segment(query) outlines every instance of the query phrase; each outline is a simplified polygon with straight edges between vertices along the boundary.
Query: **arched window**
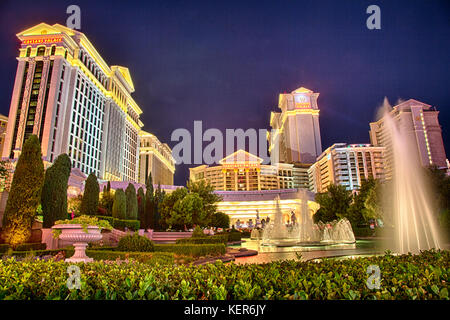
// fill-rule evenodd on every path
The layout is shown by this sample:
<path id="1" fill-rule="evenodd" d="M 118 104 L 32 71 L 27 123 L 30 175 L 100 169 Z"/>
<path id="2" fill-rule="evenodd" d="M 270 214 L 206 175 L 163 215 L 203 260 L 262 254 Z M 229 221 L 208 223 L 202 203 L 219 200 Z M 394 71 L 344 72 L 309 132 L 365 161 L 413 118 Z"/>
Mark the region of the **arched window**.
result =
<path id="1" fill-rule="evenodd" d="M 65 50 L 65 53 L 64 58 L 67 59 L 67 50 Z"/>
<path id="2" fill-rule="evenodd" d="M 26 57 L 30 57 L 31 51 L 31 47 L 28 47 L 26 53 Z"/>
<path id="3" fill-rule="evenodd" d="M 37 54 L 37 56 L 43 56 L 45 55 L 45 51 L 46 47 L 44 46 L 40 46 L 42 47 L 38 47 Z"/>
<path id="4" fill-rule="evenodd" d="M 56 50 L 56 46 L 54 44 L 51 48 L 51 54 L 52 56 L 55 55 Z"/>

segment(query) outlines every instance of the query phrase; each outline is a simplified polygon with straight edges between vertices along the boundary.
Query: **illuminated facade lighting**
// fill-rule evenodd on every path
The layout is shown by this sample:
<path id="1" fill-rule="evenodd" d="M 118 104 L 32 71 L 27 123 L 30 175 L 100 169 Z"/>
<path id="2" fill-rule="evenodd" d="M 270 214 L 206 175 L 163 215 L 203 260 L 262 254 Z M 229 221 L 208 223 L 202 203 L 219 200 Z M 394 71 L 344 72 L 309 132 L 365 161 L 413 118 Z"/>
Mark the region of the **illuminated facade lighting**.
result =
<path id="1" fill-rule="evenodd" d="M 42 23 L 16 34 L 21 43 L 15 82 L 12 96 L 7 130 L 3 150 L 3 157 L 13 160 L 18 158 L 24 142 L 29 135 L 34 134 L 40 138 L 43 157 L 47 164 L 52 162 L 60 153 L 68 153 L 74 167 L 86 174 L 95 173 L 100 179 L 120 181 L 124 180 L 137 181 L 139 161 L 139 133 L 143 125 L 139 118 L 143 112 L 131 96 L 134 91 L 134 86 L 128 68 L 120 66 L 109 66 L 83 33 L 58 24 L 50 25 Z"/>
<path id="2" fill-rule="evenodd" d="M 432 164 L 440 168 L 447 168 L 446 159 L 446 155 L 442 135 L 442 130 L 438 119 L 439 111 L 430 105 L 424 103 L 413 99 L 409 99 L 393 107 L 391 114 L 401 130 L 406 134 L 410 141 L 414 141 L 414 145 L 420 160 L 421 165 L 426 167 Z M 382 146 L 386 147 L 386 179 L 392 178 L 393 157 L 393 153 L 391 149 L 391 142 L 388 134 L 383 130 L 384 126 L 384 117 L 379 120 L 370 124 L 370 136 L 371 144 L 375 146 Z"/>

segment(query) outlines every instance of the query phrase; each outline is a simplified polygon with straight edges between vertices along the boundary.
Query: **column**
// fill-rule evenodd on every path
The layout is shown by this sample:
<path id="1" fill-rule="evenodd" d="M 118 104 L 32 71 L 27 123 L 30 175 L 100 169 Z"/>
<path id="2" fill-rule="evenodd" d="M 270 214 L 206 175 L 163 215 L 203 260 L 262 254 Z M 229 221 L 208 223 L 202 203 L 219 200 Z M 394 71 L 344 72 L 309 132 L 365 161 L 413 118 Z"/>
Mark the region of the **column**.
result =
<path id="1" fill-rule="evenodd" d="M 223 189 L 224 191 L 228 190 L 226 188 L 226 174 L 227 170 L 226 169 L 222 169 L 223 179 Z"/>
<path id="2" fill-rule="evenodd" d="M 237 175 L 238 169 L 234 169 L 234 191 L 237 191 L 238 189 L 238 182 Z"/>
<path id="3" fill-rule="evenodd" d="M 256 169 L 257 173 L 257 178 L 258 190 L 261 190 L 260 174 L 260 168 L 258 168 Z"/>
<path id="4" fill-rule="evenodd" d="M 249 169 L 247 168 L 245 169 L 246 175 L 246 190 L 248 191 L 250 190 L 249 181 Z"/>

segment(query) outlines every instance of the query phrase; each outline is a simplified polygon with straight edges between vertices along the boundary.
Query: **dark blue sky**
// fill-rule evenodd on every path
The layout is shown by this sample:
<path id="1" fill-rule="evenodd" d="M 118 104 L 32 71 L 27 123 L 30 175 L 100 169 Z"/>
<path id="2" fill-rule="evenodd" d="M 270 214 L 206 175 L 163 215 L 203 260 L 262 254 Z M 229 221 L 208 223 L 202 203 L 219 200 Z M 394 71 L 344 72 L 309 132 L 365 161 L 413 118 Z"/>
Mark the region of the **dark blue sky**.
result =
<path id="1" fill-rule="evenodd" d="M 0 112 L 8 115 L 19 43 L 14 34 L 41 22 L 66 24 L 66 7 L 72 4 L 79 5 L 82 13 L 81 28 L 109 65 L 124 65 L 129 68 L 135 84 L 134 98 L 144 111 L 142 118 L 145 128 L 173 147 L 170 137 L 173 130 L 184 127 L 192 131 L 194 120 L 202 120 L 204 129 L 211 128 L 268 128 L 270 111 L 277 110 L 278 94 L 303 86 L 320 93 L 319 101 L 322 144 L 324 149 L 336 142 L 360 143 L 369 142 L 368 123 L 374 119 L 377 107 L 386 95 L 393 104 L 399 99 L 413 98 L 438 107 L 440 118 L 448 158 L 450 151 L 450 1 L 355 1 L 304 1 L 300 0 L 240 1 L 86 1 L 0 1 Z M 375 3 L 381 7 L 381 30 L 367 30 L 366 25 L 366 7 Z M 188 176 L 188 166 L 177 166 L 175 184 L 184 184 Z"/>

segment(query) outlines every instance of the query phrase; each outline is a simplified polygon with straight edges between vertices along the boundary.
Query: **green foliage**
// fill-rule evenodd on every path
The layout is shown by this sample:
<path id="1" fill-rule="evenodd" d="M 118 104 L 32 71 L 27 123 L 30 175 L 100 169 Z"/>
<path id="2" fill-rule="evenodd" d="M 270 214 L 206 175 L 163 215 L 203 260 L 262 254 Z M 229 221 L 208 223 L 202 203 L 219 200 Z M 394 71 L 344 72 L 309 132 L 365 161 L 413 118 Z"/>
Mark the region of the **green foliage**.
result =
<path id="1" fill-rule="evenodd" d="M 64 219 L 67 218 L 68 208 L 67 194 L 68 182 L 71 170 L 71 161 L 67 154 L 62 154 L 57 157 L 52 166 L 47 169 L 45 173 L 44 183 L 42 188 L 41 201 L 43 216 L 43 228 L 51 228 L 56 220 Z"/>
<path id="2" fill-rule="evenodd" d="M 6 179 L 8 178 L 9 173 L 7 168 L 6 167 L 6 162 L 4 161 L 0 161 L 0 192 L 4 191 Z"/>
<path id="3" fill-rule="evenodd" d="M 155 189 L 154 202 L 154 215 L 153 213 L 154 219 L 154 223 L 155 229 L 159 230 L 163 229 L 163 224 L 161 220 L 161 215 L 160 208 L 163 201 L 166 195 L 165 191 L 161 189 L 161 187 L 159 183 L 158 186 L 156 190 Z"/>
<path id="4" fill-rule="evenodd" d="M 99 202 L 99 191 L 100 191 L 98 182 L 95 174 L 91 173 L 86 180 L 85 185 L 83 196 L 81 204 L 81 214 L 86 215 L 96 215 L 98 210 Z"/>
<path id="5" fill-rule="evenodd" d="M 136 231 L 140 229 L 140 221 L 138 220 L 129 220 L 115 219 L 114 217 L 114 225 L 113 225 L 115 229 L 123 230 L 127 229 L 129 230 Z"/>
<path id="6" fill-rule="evenodd" d="M 193 231 L 192 236 L 192 238 L 205 237 L 204 231 L 203 230 L 200 226 L 196 226 Z"/>
<path id="7" fill-rule="evenodd" d="M 24 243 L 26 244 L 21 244 L 16 247 L 15 250 L 16 251 L 22 251 L 41 250 L 46 250 L 46 244 L 44 243 Z"/>
<path id="8" fill-rule="evenodd" d="M 141 186 L 138 190 L 137 194 L 138 210 L 138 220 L 140 221 L 140 225 L 143 226 L 145 225 L 145 194 L 142 187 Z"/>
<path id="9" fill-rule="evenodd" d="M 345 186 L 330 184 L 328 188 L 327 192 L 317 194 L 315 200 L 320 205 L 320 209 L 316 213 L 314 216 L 314 222 L 322 221 L 323 222 L 329 222 L 334 220 L 343 218 L 347 217 L 347 212 L 349 208 L 352 199 L 352 195 L 350 191 L 346 190 Z"/>
<path id="10" fill-rule="evenodd" d="M 117 219 L 113 217 L 105 216 L 95 216 L 100 220 L 104 220 L 108 221 L 113 228 L 121 230 L 125 230 L 126 229 L 134 231 L 138 231 L 140 227 L 140 221 L 138 220 L 125 220 Z"/>
<path id="11" fill-rule="evenodd" d="M 81 209 L 82 195 L 78 195 L 77 197 L 68 198 L 68 211 L 71 215 L 72 211 L 74 214 L 74 216 L 80 216 L 81 214 Z"/>
<path id="12" fill-rule="evenodd" d="M 155 251 L 168 252 L 172 252 L 176 254 L 196 257 L 213 256 L 217 256 L 222 255 L 226 253 L 226 245 L 222 243 L 215 243 L 211 244 L 155 244 L 154 247 Z"/>
<path id="13" fill-rule="evenodd" d="M 226 234 L 218 234 L 220 235 L 207 236 L 178 239 L 176 241 L 177 244 L 207 244 L 222 243 L 227 244 L 228 240 L 228 235 Z"/>
<path id="14" fill-rule="evenodd" d="M 144 223 L 142 223 L 142 227 L 145 229 L 155 229 L 155 221 L 154 217 L 155 207 L 155 202 L 154 191 L 151 173 L 150 173 L 147 179 L 146 184 L 145 202 L 144 207 L 144 215 L 142 219 L 140 220 Z"/>
<path id="15" fill-rule="evenodd" d="M 138 216 L 138 204 L 137 199 L 136 190 L 133 184 L 129 183 L 127 187 L 125 192 L 126 196 L 126 212 L 127 212 L 126 216 L 127 220 L 136 220 Z"/>
<path id="16" fill-rule="evenodd" d="M 20 262 L 12 259 L 0 262 L 0 300 L 132 300 L 182 300 L 194 299 L 215 300 L 219 299 L 234 300 L 343 300 L 449 300 L 448 288 L 450 252 L 446 251 L 426 251 L 418 255 L 389 255 L 341 260 L 333 259 L 323 259 L 321 263 L 290 260 L 273 262 L 264 264 L 226 264 L 219 262 L 200 266 L 186 265 L 173 266 L 169 264 L 155 265 L 136 262 L 128 263 L 106 263 L 94 262 L 86 264 L 78 264 L 82 276 L 81 289 L 72 291 L 67 288 L 67 264 L 63 262 L 43 261 Z M 381 278 L 381 287 L 378 291 L 367 288 L 366 283 L 368 276 L 366 272 L 369 265 L 378 265 L 382 271 Z M 128 253 L 130 257 L 139 253 Z"/>
<path id="17" fill-rule="evenodd" d="M 0 254 L 7 252 L 10 248 L 11 248 L 9 244 L 0 244 Z"/>
<path id="18" fill-rule="evenodd" d="M 95 216 L 81 215 L 83 216 L 76 217 L 73 219 L 68 219 L 55 221 L 55 225 L 62 224 L 80 224 L 85 232 L 88 233 L 88 231 L 87 227 L 90 226 L 97 226 L 100 230 L 104 229 L 108 230 L 112 230 L 113 228 L 108 221 L 103 219 L 99 219 Z M 61 230 L 56 229 L 52 231 L 54 236 L 54 238 L 58 238 L 61 233 Z"/>
<path id="19" fill-rule="evenodd" d="M 146 237 L 138 235 L 136 232 L 135 234 L 122 237 L 119 241 L 119 243 L 117 249 L 118 251 L 135 252 L 150 252 L 154 251 L 154 247 L 153 242 Z"/>
<path id="20" fill-rule="evenodd" d="M 126 197 L 125 192 L 121 189 L 116 189 L 114 197 L 114 201 L 112 209 L 112 216 L 117 219 L 120 219 L 125 220 L 126 218 L 126 211 L 127 213 L 126 207 L 127 203 L 126 202 Z"/>
<path id="21" fill-rule="evenodd" d="M 226 229 L 229 228 L 230 224 L 230 219 L 228 215 L 222 212 L 217 212 L 213 214 L 212 224 L 211 222 L 211 224 L 213 227 Z"/>
<path id="22" fill-rule="evenodd" d="M 105 186 L 100 198 L 99 202 L 99 206 L 103 208 L 107 211 L 107 215 L 112 215 L 112 209 L 114 201 L 114 195 L 110 188 L 110 183 L 108 180 L 108 184 Z"/>
<path id="23" fill-rule="evenodd" d="M 196 182 L 188 181 L 187 188 L 190 194 L 198 194 L 202 201 L 202 211 L 198 215 L 202 223 L 194 222 L 203 226 L 209 226 L 217 209 L 217 203 L 223 199 L 220 196 L 214 193 L 214 187 L 210 184 L 204 181 L 205 180 L 201 180 Z"/>
<path id="24" fill-rule="evenodd" d="M 22 152 L 18 160 L 12 182 L 3 218 L 3 234 L 5 242 L 15 247 L 19 244 L 24 243 L 31 237 L 31 229 L 41 197 L 42 186 L 44 179 L 44 168 L 39 140 L 36 135 L 31 135 L 24 143 Z"/>

